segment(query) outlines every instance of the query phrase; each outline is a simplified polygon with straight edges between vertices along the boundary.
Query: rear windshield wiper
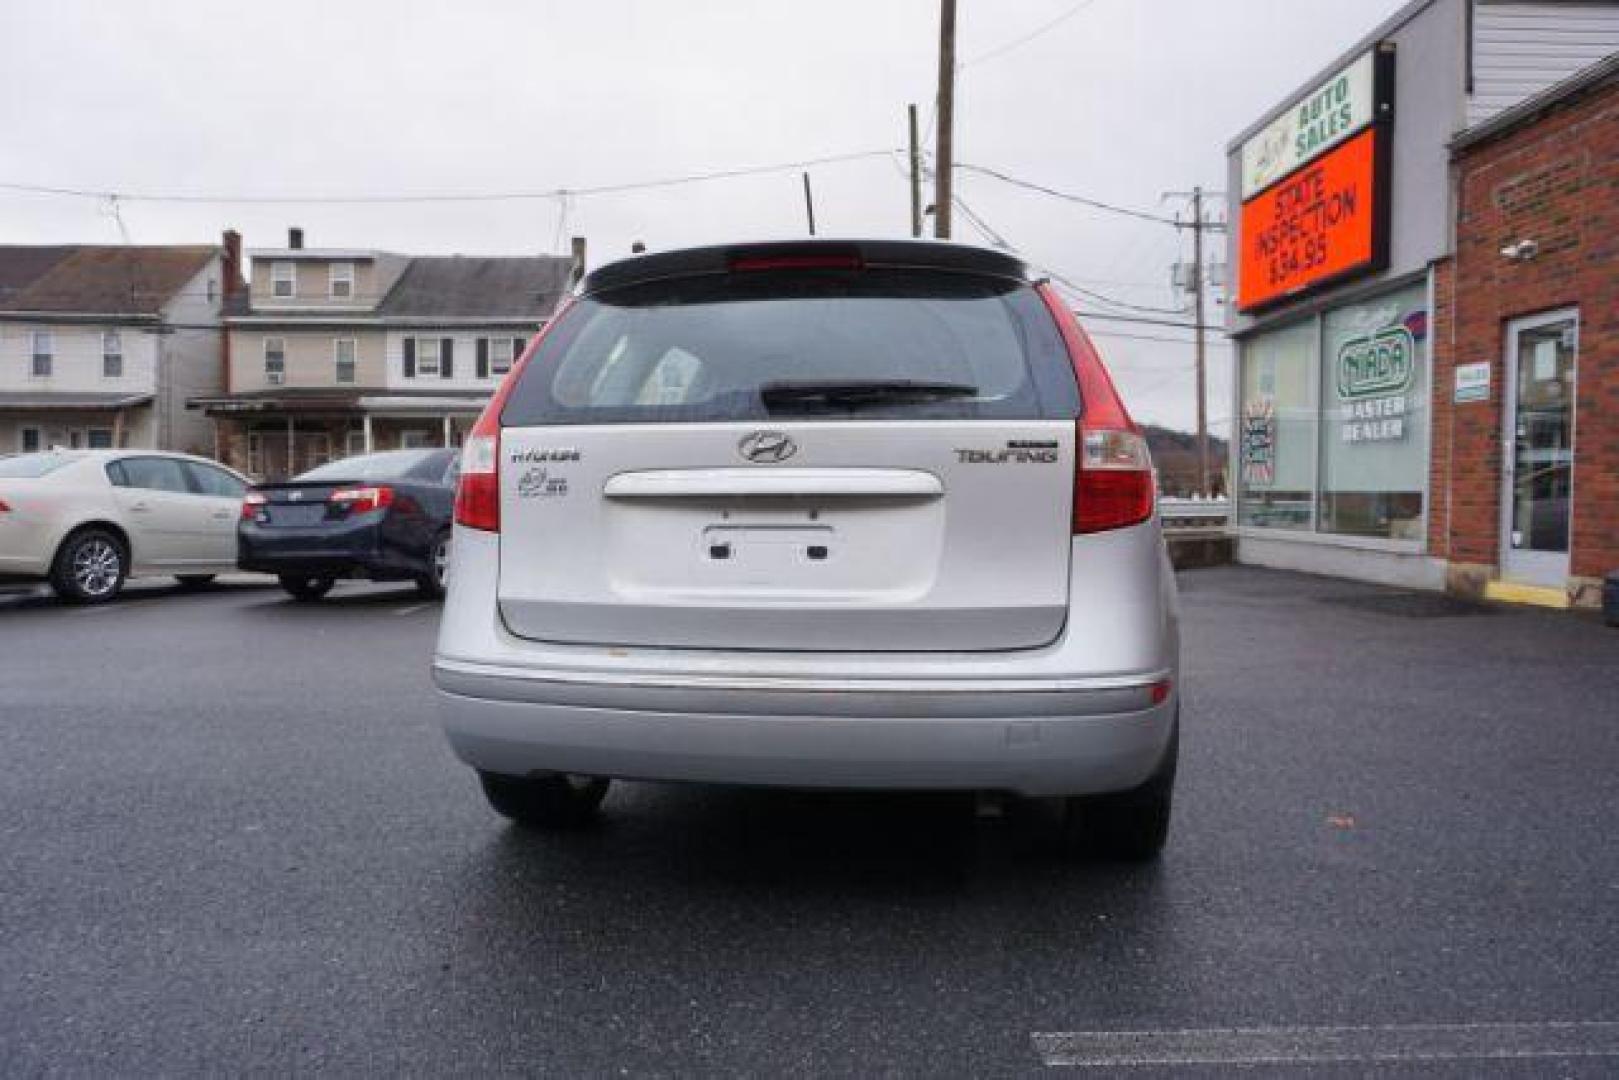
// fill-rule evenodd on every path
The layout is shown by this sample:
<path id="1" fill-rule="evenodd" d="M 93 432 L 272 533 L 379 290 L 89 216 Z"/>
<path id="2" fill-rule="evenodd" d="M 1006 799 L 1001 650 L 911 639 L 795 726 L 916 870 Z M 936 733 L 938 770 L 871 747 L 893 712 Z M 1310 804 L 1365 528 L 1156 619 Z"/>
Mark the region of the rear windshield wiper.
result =
<path id="1" fill-rule="evenodd" d="M 961 383 L 892 379 L 867 380 L 785 380 L 766 383 L 760 389 L 760 398 L 767 410 L 796 405 L 854 408 L 978 396 L 978 387 Z"/>

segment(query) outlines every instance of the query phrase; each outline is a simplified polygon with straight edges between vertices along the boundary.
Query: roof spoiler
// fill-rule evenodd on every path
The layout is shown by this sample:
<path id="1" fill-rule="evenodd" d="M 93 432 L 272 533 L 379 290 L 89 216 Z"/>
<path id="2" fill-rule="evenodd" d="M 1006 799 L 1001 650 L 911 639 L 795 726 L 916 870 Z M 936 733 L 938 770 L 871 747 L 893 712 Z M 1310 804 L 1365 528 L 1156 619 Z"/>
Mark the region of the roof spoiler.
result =
<path id="1" fill-rule="evenodd" d="M 586 296 L 629 286 L 678 278 L 769 270 L 925 269 L 969 273 L 1025 281 L 1030 278 L 1022 260 L 1004 252 L 960 244 L 902 240 L 802 240 L 700 247 L 640 255 L 603 266 L 585 276 L 579 290 Z"/>

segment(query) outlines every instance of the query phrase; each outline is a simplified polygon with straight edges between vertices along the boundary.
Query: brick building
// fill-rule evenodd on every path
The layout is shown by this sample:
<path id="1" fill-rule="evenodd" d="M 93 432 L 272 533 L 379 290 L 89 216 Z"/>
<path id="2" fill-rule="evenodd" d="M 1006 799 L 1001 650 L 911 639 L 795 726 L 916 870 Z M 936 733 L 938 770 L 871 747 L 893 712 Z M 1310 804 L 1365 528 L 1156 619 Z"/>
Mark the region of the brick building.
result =
<path id="1" fill-rule="evenodd" d="M 1228 323 L 1237 346 L 1231 462 L 1237 559 L 1246 562 L 1402 585 L 1562 604 L 1594 600 L 1593 581 L 1616 567 L 1615 487 L 1619 466 L 1612 419 L 1614 287 L 1619 276 L 1613 63 L 1619 48 L 1619 1 L 1413 0 L 1231 141 L 1228 149 L 1229 260 L 1236 281 Z"/>
<path id="2" fill-rule="evenodd" d="M 1446 559 L 1452 589 L 1534 597 L 1514 586 L 1551 590 L 1547 602 L 1595 603 L 1600 577 L 1619 568 L 1619 58 L 1619 54 L 1465 132 L 1452 142 L 1457 208 L 1455 255 L 1437 268 L 1431 489 L 1438 494 L 1429 521 L 1429 550 Z"/>

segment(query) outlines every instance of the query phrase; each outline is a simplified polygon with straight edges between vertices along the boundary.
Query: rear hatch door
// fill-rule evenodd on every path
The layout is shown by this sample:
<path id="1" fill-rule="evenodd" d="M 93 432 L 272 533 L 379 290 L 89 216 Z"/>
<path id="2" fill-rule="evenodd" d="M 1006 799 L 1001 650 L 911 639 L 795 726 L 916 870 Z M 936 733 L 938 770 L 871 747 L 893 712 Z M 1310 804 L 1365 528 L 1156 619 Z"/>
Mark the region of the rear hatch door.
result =
<path id="1" fill-rule="evenodd" d="M 524 369 L 502 416 L 499 610 L 514 634 L 552 642 L 687 648 L 858 651 L 981 650 L 1038 647 L 1061 634 L 1067 608 L 1077 391 L 1059 336 L 1038 295 L 1024 282 L 963 274 L 866 268 L 704 276 L 617 290 L 576 304 Z"/>

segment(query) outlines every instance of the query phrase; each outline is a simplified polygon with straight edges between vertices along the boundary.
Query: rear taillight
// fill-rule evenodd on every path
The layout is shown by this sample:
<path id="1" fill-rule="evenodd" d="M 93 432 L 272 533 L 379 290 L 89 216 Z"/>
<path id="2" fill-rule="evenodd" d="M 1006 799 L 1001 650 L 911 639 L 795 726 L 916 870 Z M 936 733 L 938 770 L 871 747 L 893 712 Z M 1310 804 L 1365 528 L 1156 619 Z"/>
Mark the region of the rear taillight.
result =
<path id="1" fill-rule="evenodd" d="M 0 499 L 0 512 L 9 512 L 11 509 L 10 505 L 3 499 Z"/>
<path id="2" fill-rule="evenodd" d="M 1099 532 L 1145 522 L 1153 515 L 1155 484 L 1149 452 L 1142 436 L 1134 431 L 1110 429 L 1092 430 L 1082 421 L 1079 430 L 1080 447 L 1076 475 L 1073 532 L 1077 534 Z"/>
<path id="3" fill-rule="evenodd" d="M 393 488 L 383 485 L 337 489 L 328 496 L 328 503 L 352 513 L 364 513 L 388 508 L 394 503 L 395 493 Z"/>
<path id="4" fill-rule="evenodd" d="M 264 494 L 255 492 L 244 495 L 240 510 L 241 517 L 246 520 L 254 520 L 267 502 L 267 498 Z"/>
<path id="5" fill-rule="evenodd" d="M 1072 359 L 1081 398 L 1072 525 L 1073 534 L 1094 533 L 1138 524 L 1150 519 L 1154 511 L 1156 484 L 1147 443 L 1134 423 L 1099 355 L 1060 296 L 1047 284 L 1039 290 L 1058 325 Z"/>
<path id="6" fill-rule="evenodd" d="M 487 409 L 463 443 L 454 513 L 456 524 L 489 532 L 500 532 L 499 481 L 499 435 L 498 414 Z"/>
<path id="7" fill-rule="evenodd" d="M 459 477 L 454 506 L 454 519 L 457 525 L 489 532 L 499 532 L 501 523 L 499 482 L 500 416 L 511 393 L 520 380 L 527 365 L 551 330 L 556 327 L 573 303 L 570 297 L 556 312 L 551 319 L 529 343 L 528 347 L 504 377 L 493 396 L 466 437 L 459 462 Z"/>

